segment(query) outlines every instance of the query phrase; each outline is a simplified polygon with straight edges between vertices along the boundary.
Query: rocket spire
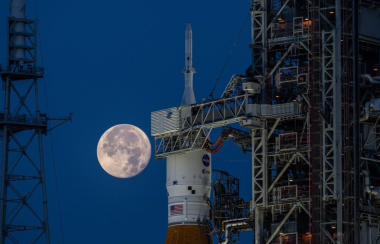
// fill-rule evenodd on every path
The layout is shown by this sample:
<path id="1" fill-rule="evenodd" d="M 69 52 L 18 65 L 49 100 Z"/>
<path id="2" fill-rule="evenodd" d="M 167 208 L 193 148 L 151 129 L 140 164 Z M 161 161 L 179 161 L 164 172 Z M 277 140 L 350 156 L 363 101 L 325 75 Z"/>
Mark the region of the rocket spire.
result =
<path id="1" fill-rule="evenodd" d="M 191 24 L 187 23 L 185 34 L 185 67 L 182 72 L 184 73 L 185 79 L 185 89 L 182 100 L 181 105 L 193 104 L 196 103 L 195 97 L 193 89 L 193 74 L 197 72 L 195 70 L 192 66 L 192 33 Z"/>

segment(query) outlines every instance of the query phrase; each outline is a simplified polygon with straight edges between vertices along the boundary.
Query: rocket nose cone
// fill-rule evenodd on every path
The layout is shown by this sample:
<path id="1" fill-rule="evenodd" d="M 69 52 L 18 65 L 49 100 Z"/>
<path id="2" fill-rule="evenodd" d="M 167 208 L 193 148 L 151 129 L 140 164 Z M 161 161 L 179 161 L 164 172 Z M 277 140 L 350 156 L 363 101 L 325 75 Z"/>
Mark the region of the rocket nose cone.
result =
<path id="1" fill-rule="evenodd" d="M 191 31 L 192 29 L 191 30 L 191 26 L 190 22 L 188 22 L 186 27 L 186 31 Z"/>

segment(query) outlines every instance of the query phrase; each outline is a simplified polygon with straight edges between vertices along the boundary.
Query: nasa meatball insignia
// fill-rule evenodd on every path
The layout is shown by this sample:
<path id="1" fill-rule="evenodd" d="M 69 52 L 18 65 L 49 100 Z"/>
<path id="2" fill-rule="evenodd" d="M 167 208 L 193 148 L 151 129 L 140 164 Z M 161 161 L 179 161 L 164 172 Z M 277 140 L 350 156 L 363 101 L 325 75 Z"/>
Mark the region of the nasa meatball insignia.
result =
<path id="1" fill-rule="evenodd" d="M 202 159 L 202 161 L 204 165 L 204 166 L 208 167 L 210 164 L 210 159 L 209 155 L 205 154 Z"/>

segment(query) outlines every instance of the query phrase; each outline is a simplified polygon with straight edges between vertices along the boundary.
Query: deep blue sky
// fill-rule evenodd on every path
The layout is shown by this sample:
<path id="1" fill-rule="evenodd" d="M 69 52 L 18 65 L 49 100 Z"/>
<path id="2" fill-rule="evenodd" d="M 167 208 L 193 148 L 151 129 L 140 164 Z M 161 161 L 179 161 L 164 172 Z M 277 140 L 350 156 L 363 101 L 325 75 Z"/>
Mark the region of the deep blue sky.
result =
<path id="1" fill-rule="evenodd" d="M 118 179 L 107 174 L 99 165 L 96 155 L 96 149 L 99 138 L 109 127 L 124 123 L 137 126 L 147 133 L 153 146 L 154 141 L 150 134 L 150 112 L 180 105 L 185 82 L 181 71 L 184 66 L 184 33 L 187 22 L 191 22 L 193 33 L 194 66 L 198 72 L 194 77 L 194 90 L 198 101 L 209 94 L 249 10 L 250 0 L 228 1 L 205 0 L 185 1 L 172 0 L 164 1 L 126 1 L 116 0 L 100 1 L 78 0 L 52 1 L 38 0 L 39 21 L 50 110 L 49 116 L 66 116 L 73 111 L 73 121 L 54 130 L 54 144 L 63 222 L 65 243 L 164 243 L 167 227 L 167 197 L 165 185 L 166 164 L 152 158 L 146 169 L 139 175 L 130 179 Z M 241 179 L 241 195 L 248 201 L 251 196 L 251 171 L 250 154 L 242 155 L 238 147 L 228 142 L 221 151 L 213 157 L 213 168 L 225 170 Z M 232 74 L 243 74 L 250 62 L 250 21 L 248 20 L 222 77 L 214 96 L 219 97 Z M 45 151 L 50 227 L 52 243 L 61 243 L 57 203 L 49 138 L 45 137 Z M 9 0 L 0 2 L 0 62 L 6 62 L 6 22 Z M 29 18 L 36 18 L 34 1 L 27 0 Z M 243 234 L 242 243 L 251 243 L 252 232 Z M 215 132 L 211 134 L 215 138 L 219 135 Z"/>

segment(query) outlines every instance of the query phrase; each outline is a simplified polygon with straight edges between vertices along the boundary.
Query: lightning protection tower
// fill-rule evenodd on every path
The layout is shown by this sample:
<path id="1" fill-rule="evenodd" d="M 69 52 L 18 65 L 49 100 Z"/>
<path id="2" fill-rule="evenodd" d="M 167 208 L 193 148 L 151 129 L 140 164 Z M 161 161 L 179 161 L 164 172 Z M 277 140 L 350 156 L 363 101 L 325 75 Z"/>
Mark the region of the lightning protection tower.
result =
<path id="1" fill-rule="evenodd" d="M 38 80 L 43 77 L 44 69 L 37 66 L 37 21 L 26 18 L 25 11 L 26 0 L 11 0 L 9 7 L 10 15 L 7 22 L 7 64 L 0 67 L 0 72 L 4 94 L 4 111 L 0 113 L 1 159 L 2 164 L 0 210 L 0 243 L 50 243 L 49 232 L 45 176 L 42 137 L 52 129 L 48 129 L 48 118 L 46 113 L 41 113 L 39 103 Z M 63 123 L 71 118 L 55 118 Z"/>

